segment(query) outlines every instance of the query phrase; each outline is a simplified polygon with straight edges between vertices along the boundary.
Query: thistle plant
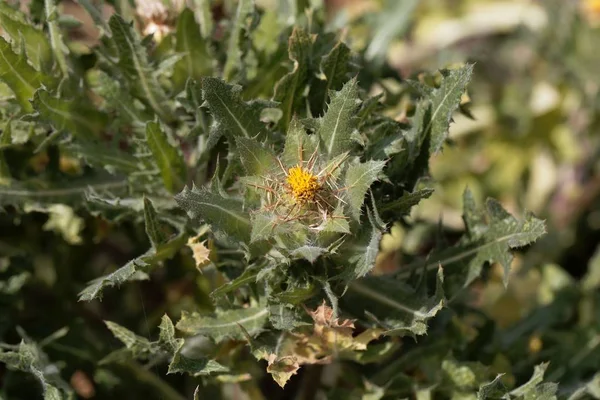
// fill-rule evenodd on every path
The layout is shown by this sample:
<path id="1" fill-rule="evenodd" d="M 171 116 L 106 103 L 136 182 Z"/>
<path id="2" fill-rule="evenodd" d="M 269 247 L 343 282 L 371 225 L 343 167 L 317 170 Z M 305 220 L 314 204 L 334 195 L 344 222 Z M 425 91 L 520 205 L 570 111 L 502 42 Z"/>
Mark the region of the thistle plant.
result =
<path id="1" fill-rule="evenodd" d="M 468 111 L 463 101 L 474 67 L 468 63 L 405 80 L 393 74 L 397 91 L 385 87 L 385 78 L 365 64 L 364 50 L 328 31 L 323 10 L 311 2 L 282 2 L 278 9 L 257 8 L 251 0 L 226 3 L 227 18 L 217 25 L 211 16 L 211 1 L 201 1 L 171 17 L 177 22 L 158 37 L 144 36 L 124 16 L 127 9 L 121 4 L 106 22 L 92 3 L 80 1 L 103 33 L 98 46 L 82 49 L 53 18 L 44 18 L 44 28 L 26 24 L 27 17 L 4 3 L 0 8 L 1 22 L 10 40 L 0 39 L 0 74 L 3 94 L 0 204 L 18 213 L 33 209 L 63 222 L 73 220 L 75 212 L 114 227 L 128 223 L 142 227 L 150 248 L 119 268 L 94 277 L 79 293 L 80 307 L 98 314 L 99 300 L 155 277 L 161 269 L 191 271 L 199 282 L 188 302 L 175 305 L 160 319 L 158 339 L 154 341 L 112 321 L 105 325 L 125 347 L 104 356 L 98 365 L 168 365 L 167 372 L 188 375 L 198 387 L 196 396 L 226 381 L 252 387 L 251 375 L 260 376 L 265 370 L 281 386 L 310 366 L 343 362 L 355 374 L 360 365 L 370 365 L 376 373 L 360 375 L 354 386 L 365 397 L 375 388 L 407 395 L 413 389 L 399 388 L 387 369 L 411 336 L 420 345 L 431 321 L 451 300 L 462 302 L 487 263 L 502 264 L 508 281 L 513 249 L 531 244 L 545 232 L 544 223 L 529 213 L 517 220 L 492 199 L 479 209 L 469 191 L 464 192 L 465 233 L 456 244 L 440 244 L 425 252 L 407 254 L 407 262 L 388 275 L 380 268 L 380 243 L 395 222 L 411 228 L 410 209 L 432 193 L 434 186 L 428 179 L 428 159 L 443 149 L 454 113 Z M 24 339 L 23 345 L 0 350 L 0 360 L 10 368 L 31 372 L 40 380 L 47 399 L 71 396 L 70 386 L 47 372 L 48 359 L 34 343 Z M 482 372 L 475 385 L 457 380 L 439 387 L 443 395 L 475 394 L 482 383 L 501 393 L 498 377 Z M 466 367 L 449 357 L 451 346 L 439 354 L 449 375 Z M 67 233 L 66 222 L 48 227 L 66 236 L 82 234 L 80 228 Z M 30 167 L 40 152 L 50 161 L 36 169 Z M 177 398 L 167 386 L 156 384 L 167 398 Z M 446 316 L 435 328 L 442 331 L 453 323 Z M 423 379 L 436 384 L 442 379 L 435 373 Z M 334 396 L 334 387 L 321 388 Z"/>

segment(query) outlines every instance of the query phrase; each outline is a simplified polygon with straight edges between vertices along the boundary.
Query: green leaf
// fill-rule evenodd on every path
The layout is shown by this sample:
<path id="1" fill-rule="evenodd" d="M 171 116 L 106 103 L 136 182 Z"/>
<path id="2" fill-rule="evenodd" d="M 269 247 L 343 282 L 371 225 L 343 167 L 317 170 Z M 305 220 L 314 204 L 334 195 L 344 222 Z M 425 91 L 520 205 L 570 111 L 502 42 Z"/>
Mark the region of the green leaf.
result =
<path id="1" fill-rule="evenodd" d="M 152 244 L 154 248 L 156 248 L 167 241 L 166 236 L 162 229 L 161 224 L 158 219 L 158 214 L 155 209 L 151 201 L 146 197 L 143 198 L 144 204 L 144 211 L 145 227 L 146 233 Z"/>
<path id="2" fill-rule="evenodd" d="M 49 41 L 43 31 L 37 28 L 28 20 L 24 14 L 10 6 L 7 2 L 0 2 L 0 26 L 4 31 L 10 37 L 13 44 L 18 43 L 23 40 L 28 59 L 36 70 L 41 71 L 50 71 L 53 62 L 52 51 Z M 25 59 L 25 54 L 21 56 Z"/>
<path id="3" fill-rule="evenodd" d="M 542 400 L 556 400 L 557 385 L 553 383 L 543 383 L 545 372 L 549 364 L 547 363 L 543 363 L 535 366 L 533 374 L 529 381 L 510 392 L 510 395 L 518 398 Z"/>
<path id="4" fill-rule="evenodd" d="M 427 321 L 438 313 L 445 305 L 443 289 L 443 273 L 440 267 L 437 274 L 436 290 L 433 296 L 429 297 L 425 286 L 417 289 L 389 276 L 371 276 L 350 283 L 347 293 L 341 300 L 344 308 L 358 316 L 372 320 L 386 330 L 385 335 L 423 335 L 427 333 Z"/>
<path id="5" fill-rule="evenodd" d="M 440 87 L 433 91 L 433 95 L 429 97 L 432 107 L 431 118 L 425 129 L 425 132 L 431 130 L 430 154 L 436 153 L 440 150 L 448 135 L 448 131 L 452 116 L 460 104 L 461 98 L 471 78 L 473 70 L 473 65 L 469 64 L 458 69 L 449 71 L 445 73 Z"/>
<path id="6" fill-rule="evenodd" d="M 130 24 L 127 24 L 120 15 L 114 14 L 109 21 L 112 37 L 119 57 L 118 62 L 119 70 L 123 73 L 129 84 L 134 90 L 136 96 L 143 102 L 149 105 L 152 110 L 168 123 L 173 119 L 170 111 L 167 106 L 167 97 L 163 90 L 156 79 L 148 62 L 146 49 L 142 46 L 136 33 Z"/>
<path id="7" fill-rule="evenodd" d="M 342 42 L 338 42 L 329 53 L 323 56 L 320 63 L 320 69 L 318 77 L 321 81 L 315 82 L 311 85 L 310 91 L 311 103 L 318 106 L 317 110 L 324 110 L 329 96 L 329 93 L 334 90 L 340 90 L 344 83 L 348 81 L 348 76 L 351 70 L 351 50 Z"/>
<path id="8" fill-rule="evenodd" d="M 241 87 L 236 85 L 229 85 L 220 79 L 209 77 L 202 78 L 202 87 L 203 99 L 205 100 L 214 119 L 213 125 L 211 128 L 211 138 L 209 141 L 214 144 L 224 133 L 230 140 L 230 144 L 234 144 L 232 138 L 239 137 L 250 139 L 263 140 L 266 136 L 266 126 L 261 121 L 261 111 L 273 104 L 262 101 L 256 101 L 244 102 L 241 98 Z"/>
<path id="9" fill-rule="evenodd" d="M 183 339 L 175 338 L 175 328 L 170 318 L 165 314 L 162 318 L 161 323 L 159 327 L 160 333 L 158 344 L 172 354 L 172 358 L 168 370 L 167 374 L 176 373 L 185 373 L 194 376 L 202 376 L 217 372 L 227 372 L 228 369 L 217 362 L 206 358 L 189 358 L 182 354 L 184 343 Z"/>
<path id="10" fill-rule="evenodd" d="M 198 189 L 194 186 L 191 190 L 187 187 L 180 193 L 174 197 L 179 206 L 186 211 L 191 219 L 199 218 L 213 225 L 213 227 L 224 232 L 228 235 L 245 242 L 250 241 L 251 226 L 249 216 L 243 209 L 243 204 L 241 200 L 230 198 L 225 198 L 219 194 L 212 192 L 205 188 Z"/>
<path id="11" fill-rule="evenodd" d="M 381 213 L 390 212 L 396 217 L 404 216 L 409 214 L 413 206 L 417 205 L 421 200 L 429 198 L 434 191 L 433 189 L 427 188 L 426 189 L 418 190 L 412 193 L 406 192 L 401 196 L 397 199 L 391 202 L 387 203 L 380 207 Z"/>
<path id="12" fill-rule="evenodd" d="M 257 141 L 256 140 L 240 137 L 236 137 L 236 147 L 238 151 L 242 165 L 247 175 L 253 176 L 254 175 L 259 176 L 264 175 L 271 170 L 278 167 L 275 154 L 269 149 Z"/>
<path id="13" fill-rule="evenodd" d="M 24 54 L 18 55 L 13 52 L 10 44 L 0 37 L 0 80 L 6 84 L 14 93 L 18 102 L 25 113 L 33 112 L 33 108 L 30 102 L 36 92 L 36 90 L 44 85 L 48 86 L 52 86 L 51 80 L 46 76 L 36 70 L 28 64 Z"/>
<path id="14" fill-rule="evenodd" d="M 146 137 L 147 143 L 153 155 L 162 177 L 165 187 L 172 193 L 178 192 L 185 183 L 186 177 L 186 166 L 182 156 L 180 155 L 175 146 L 171 144 L 165 132 L 162 131 L 158 122 L 148 122 L 146 126 Z"/>
<path id="15" fill-rule="evenodd" d="M 0 362 L 6 364 L 7 369 L 23 371 L 31 374 L 42 384 L 44 399 L 56 399 L 60 400 L 70 398 L 73 394 L 68 384 L 61 379 L 59 370 L 57 365 L 51 363 L 47 355 L 43 352 L 41 348 L 29 339 L 25 337 L 13 351 L 5 351 L 0 348 Z M 9 348 L 14 346 L 5 346 Z"/>
<path id="16" fill-rule="evenodd" d="M 246 268 L 242 274 L 233 280 L 223 285 L 216 289 L 211 293 L 211 297 L 215 298 L 224 295 L 233 291 L 247 284 L 256 282 L 258 274 L 260 271 L 259 267 L 255 265 Z"/>
<path id="17" fill-rule="evenodd" d="M 277 218 L 275 215 L 267 213 L 258 213 L 253 216 L 251 221 L 252 225 L 251 238 L 251 244 L 260 240 L 265 240 L 270 238 L 275 235 L 276 231 L 277 222 Z"/>
<path id="18" fill-rule="evenodd" d="M 157 346 L 156 346 L 146 338 L 137 335 L 128 329 L 116 323 L 109 321 L 105 321 L 106 326 L 117 339 L 122 342 L 135 358 L 141 358 L 146 359 L 158 350 Z"/>
<path id="19" fill-rule="evenodd" d="M 108 116 L 92 107 L 89 102 L 79 99 L 67 100 L 53 96 L 46 90 L 41 89 L 36 91 L 32 102 L 33 106 L 39 113 L 40 117 L 52 125 L 56 131 L 63 132 L 67 132 L 78 138 L 90 140 L 99 138 L 104 131 L 108 121 Z"/>
<path id="20" fill-rule="evenodd" d="M 127 189 L 128 185 L 128 181 L 120 177 L 106 176 L 100 176 L 93 178 L 84 178 L 74 179 L 69 182 L 56 183 L 34 180 L 22 182 L 12 181 L 7 185 L 0 184 L 0 205 L 23 205 L 29 203 L 49 204 L 58 203 L 79 203 L 85 200 L 86 193 L 90 191 L 94 191 L 98 193 L 113 192 L 121 192 Z"/>
<path id="21" fill-rule="evenodd" d="M 308 81 L 308 59 L 310 54 L 311 44 L 311 40 L 308 34 L 303 30 L 295 27 L 289 39 L 288 49 L 289 58 L 293 63 L 293 69 L 279 80 L 275 86 L 273 100 L 280 103 L 280 109 L 284 112 L 281 120 L 282 128 L 287 131 L 288 125 L 292 118 L 294 110 L 300 109 L 303 101 L 305 88 Z"/>
<path id="22" fill-rule="evenodd" d="M 150 249 L 144 254 L 128 262 L 126 265 L 107 275 L 96 279 L 89 283 L 87 287 L 79 293 L 79 301 L 90 301 L 101 297 L 103 291 L 107 288 L 117 286 L 130 281 L 149 279 L 147 273 L 161 262 L 171 258 L 184 246 L 187 240 L 187 236 L 183 234 L 179 235 L 165 243 Z"/>
<path id="23" fill-rule="evenodd" d="M 241 36 L 245 28 L 249 25 L 248 21 L 249 17 L 254 11 L 254 0 L 239 0 L 237 6 L 235 17 L 230 22 L 230 31 L 227 49 L 227 58 L 223 72 L 223 76 L 228 82 L 234 78 L 235 73 L 239 72 L 242 65 Z"/>
<path id="24" fill-rule="evenodd" d="M 379 247 L 382 236 L 382 231 L 378 228 L 374 222 L 369 210 L 369 218 L 370 224 L 364 224 L 366 228 L 370 226 L 371 229 L 363 229 L 359 237 L 352 241 L 345 243 L 342 247 L 340 253 L 345 255 L 348 261 L 354 265 L 354 269 L 346 271 L 347 280 L 350 280 L 362 277 L 369 273 L 375 265 L 376 258 L 379 253 Z"/>
<path id="25" fill-rule="evenodd" d="M 44 5 L 46 21 L 50 38 L 50 43 L 54 56 L 54 58 L 62 74 L 65 79 L 69 74 L 69 68 L 67 64 L 66 54 L 69 54 L 69 49 L 65 44 L 63 40 L 58 18 L 58 10 L 54 1 L 55 0 L 44 0 Z"/>
<path id="26" fill-rule="evenodd" d="M 192 335 L 204 335 L 213 338 L 217 343 L 227 338 L 236 339 L 245 339 L 244 333 L 240 326 L 244 328 L 250 335 L 256 335 L 262 331 L 264 326 L 268 319 L 268 308 L 264 306 L 258 305 L 245 308 L 218 311 L 214 316 L 206 316 L 194 313 L 183 312 L 181 320 L 177 324 L 177 328 L 186 333 Z"/>
<path id="27" fill-rule="evenodd" d="M 458 264 L 465 269 L 465 287 L 478 277 L 485 262 L 498 262 L 503 266 L 504 270 L 503 282 L 507 286 L 510 273 L 510 267 L 513 257 L 510 250 L 525 246 L 534 242 L 546 232 L 544 221 L 536 218 L 528 212 L 523 220 L 518 220 L 503 209 L 499 203 L 492 199 L 488 199 L 485 210 L 477 210 L 471 192 L 466 190 L 463 197 L 464 211 L 463 217 L 467 229 L 467 233 L 456 246 L 452 247 L 430 254 L 426 263 L 418 262 L 405 266 L 404 271 L 399 275 L 408 275 L 414 270 L 424 268 L 428 270 L 441 265 L 445 268 L 453 268 L 451 264 Z"/>
<path id="28" fill-rule="evenodd" d="M 349 166 L 345 174 L 344 187 L 346 190 L 346 197 L 350 212 L 353 218 L 358 221 L 360 220 L 362 206 L 367 192 L 370 187 L 379 177 L 385 165 L 385 161 L 377 161 L 371 160 L 364 163 L 353 164 Z"/>
<path id="29" fill-rule="evenodd" d="M 175 65 L 173 73 L 173 83 L 177 92 L 184 88 L 187 81 L 190 78 L 198 80 L 203 76 L 212 74 L 212 57 L 209 52 L 205 41 L 200 31 L 200 27 L 196 22 L 193 12 L 186 8 L 180 15 L 176 27 L 176 42 L 175 51 L 179 53 L 183 54 L 183 58 L 178 61 Z"/>
<path id="30" fill-rule="evenodd" d="M 0 282 L 0 294 L 7 295 L 13 295 L 18 293 L 24 285 L 28 282 L 32 275 L 28 272 L 23 272 L 9 277 Z"/>
<path id="31" fill-rule="evenodd" d="M 485 400 L 491 398 L 497 398 L 506 393 L 506 389 L 501 379 L 504 374 L 498 374 L 493 381 L 480 385 L 477 394 L 477 400 Z"/>
<path id="32" fill-rule="evenodd" d="M 309 136 L 306 132 L 301 122 L 294 117 L 291 122 L 286 136 L 284 150 L 281 157 L 283 164 L 287 166 L 294 166 L 310 159 L 310 156 L 316 151 L 318 144 L 315 140 L 315 136 Z"/>
<path id="33" fill-rule="evenodd" d="M 324 146 L 326 153 L 331 158 L 343 153 L 349 151 L 353 148 L 353 143 L 352 134 L 356 126 L 354 115 L 358 107 L 359 103 L 357 83 L 357 79 L 351 79 L 340 91 L 332 93 L 331 99 L 327 111 L 320 121 L 320 125 L 318 134 Z"/>

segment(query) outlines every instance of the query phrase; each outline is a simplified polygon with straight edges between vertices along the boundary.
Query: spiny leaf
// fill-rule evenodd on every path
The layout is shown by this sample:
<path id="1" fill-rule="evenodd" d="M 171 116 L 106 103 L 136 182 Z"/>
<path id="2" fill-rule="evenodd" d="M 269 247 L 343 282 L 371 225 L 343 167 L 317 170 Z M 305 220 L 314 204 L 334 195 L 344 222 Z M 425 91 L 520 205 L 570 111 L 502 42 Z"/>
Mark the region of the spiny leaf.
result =
<path id="1" fill-rule="evenodd" d="M 69 204 L 84 200 L 86 193 L 92 190 L 98 193 L 111 192 L 122 192 L 127 189 L 128 185 L 127 180 L 120 177 L 106 176 L 93 177 L 95 178 L 85 178 L 75 179 L 69 182 L 56 183 L 35 181 L 34 180 L 22 182 L 12 181 L 7 185 L 0 185 L 0 205 L 22 205 L 33 202 L 42 204 L 59 203 L 65 203 Z"/>
<path id="2" fill-rule="evenodd" d="M 220 194 L 214 193 L 205 188 L 198 189 L 194 186 L 191 190 L 187 187 L 180 193 L 174 197 L 180 207 L 186 211 L 191 218 L 199 218 L 211 224 L 216 228 L 237 239 L 248 242 L 251 236 L 250 234 L 251 230 L 250 219 L 248 215 L 243 209 L 243 203 L 239 200 L 231 198 L 224 198 Z"/>
<path id="3" fill-rule="evenodd" d="M 115 14 L 109 19 L 109 24 L 112 34 L 112 38 L 117 49 L 119 58 L 118 63 L 120 70 L 125 76 L 129 84 L 134 88 L 136 96 L 142 101 L 146 103 L 163 119 L 169 123 L 172 119 L 171 114 L 167 107 L 167 97 L 157 81 L 148 62 L 146 50 L 141 44 L 137 35 L 130 24 L 126 23 L 119 15 Z"/>
<path id="4" fill-rule="evenodd" d="M 177 22 L 176 33 L 176 42 L 175 51 L 184 55 L 176 64 L 173 71 L 173 83 L 177 91 L 181 90 L 185 85 L 188 78 L 199 79 L 203 76 L 210 75 L 212 70 L 212 61 L 213 57 L 209 54 L 207 45 L 200 31 L 200 27 L 195 20 L 193 12 L 186 8 L 180 15 Z"/>
<path id="5" fill-rule="evenodd" d="M 435 316 L 445 305 L 443 289 L 443 273 L 441 268 L 438 269 L 435 294 L 430 298 L 424 290 L 416 290 L 412 287 L 400 281 L 389 276 L 370 276 L 351 283 L 345 296 L 341 299 L 345 309 L 350 310 L 356 315 L 376 322 L 384 329 L 386 335 L 409 335 L 413 336 L 427 334 L 427 320 Z"/>
<path id="6" fill-rule="evenodd" d="M 276 158 L 275 154 L 269 149 L 255 140 L 241 137 L 236 137 L 236 147 L 239 153 L 241 162 L 247 175 L 255 175 L 257 176 L 264 175 L 271 170 L 277 167 Z"/>
<path id="7" fill-rule="evenodd" d="M 519 221 L 503 209 L 499 203 L 490 199 L 486 202 L 486 209 L 481 211 L 477 210 L 471 192 L 467 189 L 463 195 L 464 209 L 463 217 L 468 232 L 456 246 L 432 253 L 426 263 L 418 262 L 405 267 L 402 275 L 408 274 L 417 269 L 423 268 L 427 269 L 436 268 L 439 264 L 446 268 L 453 268 L 451 264 L 458 264 L 465 269 L 465 287 L 479 276 L 484 262 L 499 262 L 505 270 L 503 279 L 505 286 L 508 282 L 510 271 L 510 267 L 513 257 L 510 250 L 528 245 L 534 242 L 546 232 L 545 223 L 531 214 L 527 214 L 524 219 Z"/>
<path id="8" fill-rule="evenodd" d="M 352 149 L 353 145 L 352 133 L 356 125 L 353 118 L 359 104 L 357 84 L 357 79 L 352 79 L 339 91 L 333 93 L 327 111 L 320 121 L 320 126 L 318 132 L 320 138 L 329 157 L 334 157 Z"/>
<path id="9" fill-rule="evenodd" d="M 146 233 L 152 244 L 154 248 L 156 248 L 167 241 L 166 235 L 162 230 L 161 224 L 158 218 L 158 214 L 151 201 L 146 197 L 144 197 L 144 211 L 145 227 Z"/>
<path id="10" fill-rule="evenodd" d="M 244 334 L 240 325 L 251 335 L 255 335 L 262 331 L 263 327 L 268 319 L 268 308 L 262 305 L 252 306 L 252 307 L 219 311 L 213 316 L 204 316 L 197 313 L 188 313 L 184 311 L 181 319 L 177 324 L 177 328 L 186 333 L 192 335 L 203 335 L 208 336 L 219 342 L 227 338 L 238 339 L 244 339 Z"/>
<path id="11" fill-rule="evenodd" d="M 33 112 L 33 108 L 30 102 L 38 88 L 45 84 L 49 86 L 52 84 L 50 78 L 37 71 L 27 63 L 25 56 L 14 53 L 9 43 L 0 37 L 0 79 L 12 90 L 15 95 L 17 100 L 25 113 Z"/>
<path id="12" fill-rule="evenodd" d="M 126 328 L 116 323 L 109 321 L 105 321 L 106 326 L 117 339 L 122 342 L 135 358 L 146 358 L 156 351 L 152 343 L 147 339 L 138 335 Z"/>
<path id="13" fill-rule="evenodd" d="M 101 297 L 103 291 L 107 288 L 120 285 L 126 282 L 136 280 L 144 280 L 148 278 L 147 273 L 161 262 L 172 257 L 185 245 L 188 237 L 184 234 L 180 234 L 167 242 L 149 250 L 144 254 L 128 262 L 126 265 L 107 275 L 96 279 L 89 283 L 87 287 L 79 293 L 79 301 L 90 301 Z"/>
<path id="14" fill-rule="evenodd" d="M 227 49 L 227 59 L 224 67 L 223 74 L 224 78 L 229 81 L 233 79 L 235 73 L 239 71 L 242 66 L 242 56 L 240 40 L 243 31 L 248 24 L 247 21 L 248 17 L 254 10 L 254 0 L 239 0 L 235 16 L 230 22 L 230 31 Z"/>
<path id="15" fill-rule="evenodd" d="M 348 260 L 353 264 L 354 268 L 345 273 L 347 281 L 362 277 L 369 273 L 375 265 L 376 258 L 379 251 L 379 247 L 382 236 L 382 232 L 374 223 L 370 215 L 369 217 L 370 224 L 366 224 L 360 235 L 356 240 L 342 246 L 341 253 L 346 255 Z"/>
<path id="16" fill-rule="evenodd" d="M 184 160 L 175 147 L 169 141 L 165 132 L 163 132 L 158 122 L 149 122 L 146 126 L 146 135 L 147 143 L 153 155 L 157 165 L 161 173 L 162 178 L 166 188 L 173 193 L 181 189 L 185 182 L 186 176 L 186 168 Z"/>
<path id="17" fill-rule="evenodd" d="M 306 132 L 301 122 L 294 117 L 291 122 L 286 136 L 284 150 L 281 157 L 283 164 L 289 166 L 294 166 L 299 164 L 303 161 L 307 161 L 317 148 L 318 144 L 315 140 L 315 135 L 309 136 Z"/>
<path id="18" fill-rule="evenodd" d="M 72 392 L 68 384 L 62 380 L 57 366 L 51 363 L 48 357 L 37 344 L 25 337 L 14 351 L 5 351 L 0 348 L 0 362 L 5 364 L 9 369 L 23 371 L 32 374 L 41 384 L 43 389 L 44 399 L 55 399 L 60 400 L 70 398 Z"/>
<path id="19" fill-rule="evenodd" d="M 282 128 L 286 130 L 295 110 L 297 110 L 303 99 L 304 89 L 307 83 L 308 75 L 308 60 L 311 44 L 311 40 L 308 34 L 303 30 L 295 27 L 289 39 L 288 49 L 289 58 L 293 63 L 293 70 L 279 80 L 275 86 L 273 100 L 280 103 L 280 109 L 284 112 L 281 120 Z"/>
<path id="20" fill-rule="evenodd" d="M 346 190 L 346 196 L 352 217 L 356 220 L 360 220 L 362 206 L 367 192 L 370 187 L 379 177 L 385 165 L 385 161 L 377 161 L 371 160 L 364 163 L 359 163 L 350 165 L 347 170 L 345 176 L 344 186 Z"/>
<path id="21" fill-rule="evenodd" d="M 222 296 L 243 286 L 250 283 L 256 282 L 258 274 L 260 270 L 258 266 L 254 265 L 246 268 L 242 274 L 233 280 L 223 285 L 216 289 L 211 293 L 211 297 L 217 297 Z"/>
<path id="22" fill-rule="evenodd" d="M 409 214 L 412 207 L 418 204 L 421 200 L 429 198 L 434 191 L 433 189 L 428 188 L 419 190 L 411 193 L 406 192 L 396 200 L 386 203 L 379 208 L 382 213 L 391 212 L 395 217 L 403 216 Z"/>
<path id="23" fill-rule="evenodd" d="M 10 6 L 7 2 L 0 2 L 0 26 L 12 40 L 13 44 L 18 43 L 23 39 L 28 58 L 35 69 L 39 71 L 50 71 L 52 64 L 52 52 L 50 44 L 46 36 L 43 31 L 37 28 L 28 20 L 24 14 Z M 26 55 L 22 55 L 24 59 Z"/>
<path id="24" fill-rule="evenodd" d="M 244 102 L 241 98 L 241 87 L 236 85 L 229 85 L 219 79 L 210 77 L 206 77 L 202 79 L 202 88 L 203 98 L 207 103 L 214 120 L 209 141 L 213 144 L 224 134 L 230 139 L 230 145 L 234 137 L 240 137 L 251 139 L 263 140 L 266 135 L 266 126 L 261 121 L 261 111 L 272 104 L 261 101 Z"/>
<path id="25" fill-rule="evenodd" d="M 469 64 L 459 69 L 449 71 L 445 75 L 439 88 L 435 89 L 430 99 L 432 106 L 431 118 L 430 122 L 426 125 L 425 132 L 431 130 L 430 154 L 437 153 L 441 148 L 447 137 L 449 127 L 453 114 L 460 104 L 461 98 L 471 78 L 473 70 L 473 65 Z"/>
<path id="26" fill-rule="evenodd" d="M 52 125 L 56 131 L 63 132 L 67 132 L 79 138 L 88 140 L 99 138 L 104 131 L 108 121 L 108 116 L 79 99 L 75 100 L 67 100 L 53 96 L 46 90 L 40 89 L 35 92 L 32 104 L 35 110 L 39 112 L 40 117 Z"/>
<path id="27" fill-rule="evenodd" d="M 510 392 L 510 396 L 517 398 L 543 400 L 556 400 L 557 385 L 553 383 L 543 383 L 545 371 L 548 367 L 549 363 L 543 363 L 535 366 L 533 375 L 526 383 L 514 389 Z"/>
<path id="28" fill-rule="evenodd" d="M 329 53 L 323 56 L 320 63 L 320 69 L 318 77 L 320 81 L 314 82 L 311 86 L 310 93 L 311 103 L 318 106 L 317 110 L 324 110 L 330 93 L 332 91 L 341 89 L 343 85 L 348 79 L 348 75 L 351 70 L 350 60 L 351 52 L 349 48 L 342 42 L 338 42 Z"/>

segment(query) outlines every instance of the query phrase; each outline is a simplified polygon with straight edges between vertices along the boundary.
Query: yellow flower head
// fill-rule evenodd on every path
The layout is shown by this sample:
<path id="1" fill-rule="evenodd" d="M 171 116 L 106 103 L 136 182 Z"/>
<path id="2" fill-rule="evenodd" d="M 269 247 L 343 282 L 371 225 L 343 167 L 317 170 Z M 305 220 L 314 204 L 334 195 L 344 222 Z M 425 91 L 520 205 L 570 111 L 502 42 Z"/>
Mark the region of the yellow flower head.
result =
<path id="1" fill-rule="evenodd" d="M 321 187 L 317 177 L 307 170 L 300 166 L 296 166 L 289 169 L 287 175 L 287 182 L 290 192 L 297 203 L 304 204 L 315 200 L 317 193 Z"/>

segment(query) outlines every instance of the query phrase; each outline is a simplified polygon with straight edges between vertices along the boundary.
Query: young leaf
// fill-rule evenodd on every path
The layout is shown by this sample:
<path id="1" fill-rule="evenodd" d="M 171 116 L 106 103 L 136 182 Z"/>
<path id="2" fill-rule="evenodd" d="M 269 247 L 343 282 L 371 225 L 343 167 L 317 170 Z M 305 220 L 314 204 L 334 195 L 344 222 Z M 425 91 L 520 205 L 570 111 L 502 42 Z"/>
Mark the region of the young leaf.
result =
<path id="1" fill-rule="evenodd" d="M 414 192 L 410 193 L 406 192 L 401 196 L 395 200 L 384 204 L 379 208 L 382 214 L 388 212 L 396 217 L 400 217 L 409 214 L 412 207 L 418 204 L 421 200 L 429 198 L 434 191 L 433 189 L 425 188 L 427 189 L 418 190 Z"/>
<path id="2" fill-rule="evenodd" d="M 27 60 L 23 54 L 19 55 L 14 53 L 9 43 L 0 37 L 0 80 L 6 84 L 13 92 L 23 111 L 26 113 L 32 112 L 33 108 L 30 102 L 34 95 L 37 89 L 44 85 L 52 86 L 49 78 L 37 71 L 27 63 Z"/>
<path id="3" fill-rule="evenodd" d="M 186 8 L 180 15 L 177 23 L 176 32 L 176 42 L 175 51 L 184 55 L 175 65 L 173 72 L 173 84 L 177 91 L 183 89 L 188 79 L 190 78 L 199 80 L 203 76 L 210 75 L 212 70 L 212 61 L 213 57 L 209 54 L 207 45 L 200 31 L 200 27 L 196 22 L 193 12 Z"/>
<path id="4" fill-rule="evenodd" d="M 353 146 L 352 134 L 355 127 L 354 116 L 359 104 L 357 84 L 357 79 L 352 79 L 339 91 L 333 93 L 327 111 L 320 121 L 320 125 L 318 134 L 324 146 L 326 153 L 331 158 L 343 153 L 351 150 Z"/>
<path id="5" fill-rule="evenodd" d="M 180 193 L 174 197 L 180 207 L 186 211 L 190 218 L 199 218 L 211 224 L 216 228 L 237 239 L 247 242 L 250 240 L 251 225 L 249 216 L 243 209 L 243 205 L 242 201 L 231 198 L 224 198 L 220 194 L 214 193 L 205 188 L 198 189 L 194 186 L 191 190 L 187 187 Z"/>
<path id="6" fill-rule="evenodd" d="M 240 39 L 243 31 L 248 24 L 247 21 L 248 17 L 254 10 L 254 0 L 239 0 L 238 3 L 235 18 L 230 21 L 231 26 L 227 50 L 227 60 L 224 67 L 223 73 L 223 77 L 228 81 L 232 80 L 235 73 L 239 71 L 242 66 L 242 55 Z"/>
<path id="7" fill-rule="evenodd" d="M 148 122 L 146 126 L 146 138 L 148 146 L 152 153 L 160 171 L 165 186 L 172 194 L 180 190 L 185 183 L 186 176 L 186 168 L 184 160 L 175 147 L 169 141 L 166 134 L 162 131 L 158 122 Z"/>
<path id="8" fill-rule="evenodd" d="M 192 335 L 204 335 L 213 338 L 217 343 L 227 338 L 238 339 L 244 339 L 244 333 L 240 326 L 251 335 L 255 335 L 261 332 L 268 319 L 268 308 L 262 305 L 252 306 L 252 307 L 219 311 L 213 316 L 203 316 L 197 313 L 188 313 L 184 311 L 181 319 L 177 324 L 177 328 L 186 333 Z"/>
<path id="9" fill-rule="evenodd" d="M 236 85 L 229 85 L 217 78 L 207 77 L 202 79 L 202 88 L 203 98 L 207 103 L 214 120 L 211 130 L 211 137 L 210 142 L 215 143 L 224 134 L 229 138 L 231 144 L 233 138 L 238 137 L 261 140 L 265 138 L 266 134 L 266 126 L 261 121 L 261 113 L 263 109 L 269 107 L 270 103 L 259 101 L 244 102 L 241 98 L 241 87 Z"/>
<path id="10" fill-rule="evenodd" d="M 298 109 L 303 100 L 304 90 L 307 83 L 308 75 L 308 61 L 311 45 L 311 40 L 308 34 L 303 29 L 295 28 L 290 36 L 288 46 L 289 58 L 293 63 L 293 70 L 279 80 L 275 86 L 273 100 L 280 103 L 280 109 L 284 112 L 281 120 L 282 128 L 286 130 L 293 115 L 293 111 Z"/>
<path id="11" fill-rule="evenodd" d="M 364 229 L 356 240 L 348 243 L 349 249 L 345 252 L 345 245 L 342 249 L 341 253 L 346 255 L 353 266 L 353 270 L 348 270 L 345 274 L 348 281 L 362 277 L 368 274 L 375 265 L 376 260 L 382 236 L 382 232 L 374 223 L 370 215 L 369 216 L 370 224 L 366 224 L 366 228 L 370 225 L 370 229 Z"/>
<path id="12" fill-rule="evenodd" d="M 284 150 L 281 157 L 283 164 L 287 166 L 294 166 L 309 159 L 316 149 L 318 145 L 313 139 L 315 139 L 314 135 L 310 136 L 307 134 L 301 122 L 297 119 L 293 118 L 288 129 L 285 142 Z"/>
<path id="13" fill-rule="evenodd" d="M 124 75 L 130 85 L 134 88 L 136 96 L 143 102 L 148 104 L 152 110 L 168 123 L 172 120 L 171 112 L 167 107 L 167 97 L 163 90 L 156 79 L 148 62 L 146 50 L 142 45 L 131 25 L 126 23 L 120 15 L 114 14 L 109 21 L 112 37 L 119 56 L 118 63 L 120 70 Z"/>

